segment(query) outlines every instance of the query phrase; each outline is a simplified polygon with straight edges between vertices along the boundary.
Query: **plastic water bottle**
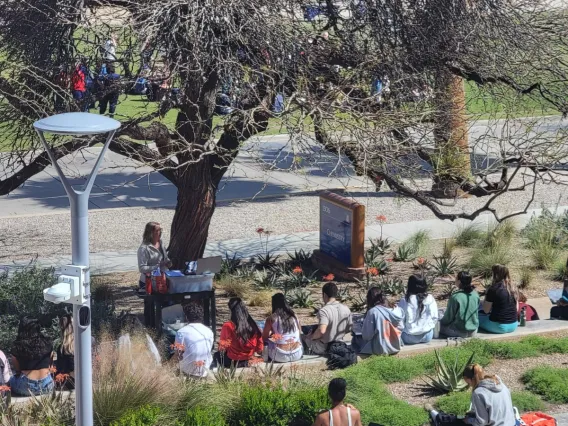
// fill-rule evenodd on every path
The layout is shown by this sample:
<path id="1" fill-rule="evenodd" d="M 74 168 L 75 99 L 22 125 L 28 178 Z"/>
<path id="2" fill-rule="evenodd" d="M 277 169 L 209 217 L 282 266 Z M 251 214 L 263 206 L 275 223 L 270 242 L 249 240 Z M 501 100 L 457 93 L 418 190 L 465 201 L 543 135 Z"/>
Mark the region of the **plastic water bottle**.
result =
<path id="1" fill-rule="evenodd" d="M 518 324 L 522 327 L 526 326 L 526 306 L 524 306 L 521 311 L 520 316 L 520 324 Z"/>

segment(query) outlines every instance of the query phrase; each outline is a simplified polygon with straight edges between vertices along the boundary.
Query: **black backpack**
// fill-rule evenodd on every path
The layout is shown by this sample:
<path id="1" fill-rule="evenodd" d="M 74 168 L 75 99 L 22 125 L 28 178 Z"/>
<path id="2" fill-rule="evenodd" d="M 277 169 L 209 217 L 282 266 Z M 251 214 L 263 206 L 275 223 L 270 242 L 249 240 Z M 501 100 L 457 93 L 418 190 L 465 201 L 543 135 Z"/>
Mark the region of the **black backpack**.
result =
<path id="1" fill-rule="evenodd" d="M 329 342 L 327 349 L 328 359 L 326 363 L 327 367 L 331 370 L 339 369 L 343 369 L 348 367 L 357 363 L 357 356 L 354 350 L 344 342 Z"/>

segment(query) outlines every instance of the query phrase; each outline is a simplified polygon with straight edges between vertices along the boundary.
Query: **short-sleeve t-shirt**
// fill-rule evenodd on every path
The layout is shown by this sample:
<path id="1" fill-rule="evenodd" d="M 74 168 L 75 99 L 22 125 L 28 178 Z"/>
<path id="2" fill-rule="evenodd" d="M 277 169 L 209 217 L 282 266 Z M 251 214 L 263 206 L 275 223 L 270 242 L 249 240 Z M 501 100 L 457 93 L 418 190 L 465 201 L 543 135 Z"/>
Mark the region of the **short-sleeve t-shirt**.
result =
<path id="1" fill-rule="evenodd" d="M 347 306 L 340 303 L 341 302 L 333 301 L 335 302 L 328 303 L 320 309 L 317 316 L 319 325 L 327 325 L 327 329 L 320 340 L 324 343 L 327 344 L 331 342 L 343 340 L 344 336 L 351 331 L 352 323 L 351 311 Z"/>
<path id="2" fill-rule="evenodd" d="M 516 301 L 514 297 L 508 293 L 502 281 L 490 287 L 485 296 L 485 301 L 493 303 L 490 318 L 491 321 L 502 324 L 511 324 L 517 322 L 517 312 Z"/>
<path id="3" fill-rule="evenodd" d="M 180 368 L 186 375 L 197 377 L 206 377 L 208 369 L 212 362 L 212 350 L 214 339 L 212 330 L 208 327 L 199 323 L 193 323 L 187 325 L 179 330 L 176 334 L 175 343 L 183 345 L 184 348 L 183 357 L 180 363 Z"/>

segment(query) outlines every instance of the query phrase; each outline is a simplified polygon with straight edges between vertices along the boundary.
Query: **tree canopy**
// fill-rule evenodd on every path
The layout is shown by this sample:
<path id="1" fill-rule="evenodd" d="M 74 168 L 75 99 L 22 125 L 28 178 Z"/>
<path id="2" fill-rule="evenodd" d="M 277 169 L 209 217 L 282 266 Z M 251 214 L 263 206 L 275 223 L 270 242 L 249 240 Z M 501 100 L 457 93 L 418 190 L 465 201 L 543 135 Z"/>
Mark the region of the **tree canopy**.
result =
<path id="1" fill-rule="evenodd" d="M 371 0 L 325 1 L 318 5 L 304 0 L 123 0 L 0 0 L 3 13 L 0 23 L 0 129 L 1 147 L 0 194 L 7 194 L 50 164 L 31 128 L 34 120 L 56 112 L 57 100 L 64 99 L 67 111 L 85 108 L 84 102 L 74 102 L 67 86 L 56 79 L 63 69 L 70 73 L 78 61 L 96 70 L 108 59 L 102 47 L 113 33 L 119 40 L 114 64 L 121 74 L 120 89 L 129 94 L 141 74 L 179 90 L 174 97 L 167 90 L 155 105 L 120 119 L 124 123 L 110 149 L 157 170 L 178 188 L 178 204 L 172 226 L 170 251 L 177 262 L 202 256 L 220 182 L 244 142 L 276 123 L 290 135 L 290 150 L 317 157 L 319 146 L 338 155 L 336 170 L 353 165 L 357 174 L 371 178 L 378 188 L 385 182 L 394 192 L 417 200 L 443 219 L 473 218 L 485 211 L 496 213 L 493 202 L 507 191 L 534 191 L 538 182 L 561 183 L 567 153 L 563 126 L 544 130 L 538 129 L 539 116 L 550 114 L 566 115 L 568 94 L 566 42 L 568 14 L 542 0 Z M 96 138 L 53 138 L 57 158 L 101 142 Z M 447 210 L 451 202 L 439 199 L 465 196 L 487 197 L 483 207 L 466 213 Z M 231 94 L 232 113 L 219 120 L 215 115 L 220 92 Z M 488 131 L 472 138 L 469 129 L 481 120 Z M 283 108 L 275 112 L 274 103 L 283 94 Z"/>

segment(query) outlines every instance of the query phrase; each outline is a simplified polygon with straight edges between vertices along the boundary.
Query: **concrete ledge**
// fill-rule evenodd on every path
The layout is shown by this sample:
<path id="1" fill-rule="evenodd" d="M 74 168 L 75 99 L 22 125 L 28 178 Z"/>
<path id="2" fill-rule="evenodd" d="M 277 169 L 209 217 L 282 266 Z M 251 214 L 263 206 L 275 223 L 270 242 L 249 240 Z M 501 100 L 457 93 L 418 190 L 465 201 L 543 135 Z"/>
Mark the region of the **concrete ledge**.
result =
<path id="1" fill-rule="evenodd" d="M 22 404 L 26 403 L 31 402 L 35 399 L 40 399 L 50 397 L 53 393 L 47 393 L 47 394 L 36 396 L 18 396 L 12 395 L 11 400 L 12 404 Z M 55 394 L 65 399 L 69 398 L 74 399 L 75 391 L 55 391 Z"/>

